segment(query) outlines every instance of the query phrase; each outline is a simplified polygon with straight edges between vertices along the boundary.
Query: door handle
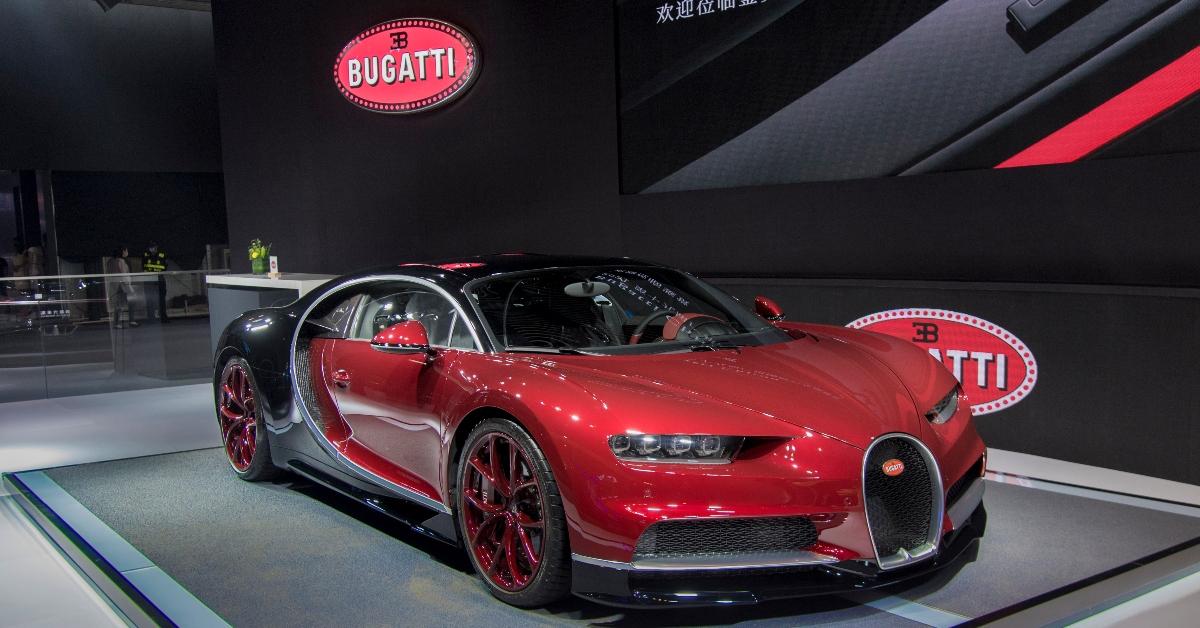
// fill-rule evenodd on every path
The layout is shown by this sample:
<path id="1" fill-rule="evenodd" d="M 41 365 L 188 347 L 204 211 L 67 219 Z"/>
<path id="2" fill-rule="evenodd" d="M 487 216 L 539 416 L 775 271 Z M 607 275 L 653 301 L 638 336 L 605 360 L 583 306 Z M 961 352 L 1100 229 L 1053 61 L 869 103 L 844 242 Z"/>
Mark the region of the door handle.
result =
<path id="1" fill-rule="evenodd" d="M 339 369 L 333 373 L 332 378 L 334 383 L 341 388 L 345 388 L 349 386 L 350 382 L 350 374 L 344 369 Z"/>

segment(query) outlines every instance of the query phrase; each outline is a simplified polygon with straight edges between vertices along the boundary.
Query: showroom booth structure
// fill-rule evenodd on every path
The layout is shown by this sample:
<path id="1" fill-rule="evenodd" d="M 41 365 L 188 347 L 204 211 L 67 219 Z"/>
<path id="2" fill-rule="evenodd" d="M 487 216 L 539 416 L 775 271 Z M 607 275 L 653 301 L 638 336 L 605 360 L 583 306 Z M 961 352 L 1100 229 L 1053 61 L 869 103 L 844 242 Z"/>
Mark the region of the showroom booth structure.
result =
<path id="1" fill-rule="evenodd" d="M 231 242 L 268 234 L 288 271 L 336 273 L 387 263 L 508 251 L 625 255 L 680 267 L 703 277 L 736 283 L 740 297 L 773 296 L 796 319 L 843 325 L 875 312 L 898 307 L 937 308 L 974 314 L 1026 338 L 1037 357 L 1054 361 L 1034 393 L 1012 408 L 979 422 L 980 431 L 992 446 L 1192 483 L 1200 481 L 1189 453 L 1200 445 L 1187 420 L 1200 402 L 1186 375 L 1197 346 L 1200 274 L 1193 243 L 1200 237 L 1191 191 L 1200 153 L 1180 151 L 1198 107 L 1194 99 L 1114 147 L 1117 157 L 1033 168 L 980 169 L 902 176 L 653 193 L 622 189 L 619 166 L 636 157 L 620 154 L 621 122 L 640 109 L 621 99 L 625 66 L 649 63 L 613 46 L 632 35 L 608 5 L 518 9 L 484 2 L 449 3 L 439 16 L 473 34 L 483 57 L 479 77 L 465 94 L 436 110 L 410 115 L 370 114 L 347 102 L 323 73 L 359 27 L 390 18 L 386 2 L 299 10 L 284 2 L 220 7 L 214 19 Z M 1197 24 L 1186 1 L 1154 19 L 1131 22 L 1126 40 L 1149 28 L 1162 56 L 1195 46 Z M 628 9 L 652 36 L 665 28 L 637 2 Z M 1126 392 L 1156 387 L 1179 392 L 1139 399 Z M 1084 109 L 1107 94 L 1097 88 L 1073 106 Z M 822 287 L 812 296 L 783 286 L 807 282 Z M 858 294 L 879 287 L 887 297 L 858 301 Z M 1139 144 L 1162 145 L 1167 154 L 1132 150 Z M 265 43 L 279 56 L 254 54 Z M 738 102 L 729 93 L 715 92 L 711 98 Z M 337 225 L 338 239 L 327 236 L 330 221 Z M 996 4 L 1004 38 L 1002 2 Z M 268 71 L 281 80 L 261 82 Z"/>
<path id="2" fill-rule="evenodd" d="M 852 31 L 856 54 L 830 67 L 809 55 L 802 80 L 765 72 L 733 81 L 728 73 L 801 30 L 828 19 L 831 42 L 849 46 L 835 3 L 783 2 L 681 18 L 680 2 L 575 3 L 546 6 L 476 0 L 402 5 L 374 0 L 346 4 L 238 3 L 212 2 L 212 75 L 219 121 L 219 161 L 204 146 L 199 164 L 176 160 L 176 169 L 199 171 L 202 209 L 219 168 L 231 244 L 262 238 L 286 272 L 282 280 L 245 277 L 250 262 L 231 255 L 232 274 L 208 273 L 206 322 L 187 346 L 216 339 L 223 325 L 248 309 L 287 302 L 334 275 L 373 266 L 501 252 L 619 255 L 681 267 L 750 304 L 759 294 L 777 300 L 790 319 L 842 326 L 880 316 L 902 318 L 905 330 L 997 404 L 974 417 L 989 453 L 986 534 L 958 566 L 881 591 L 712 610 L 620 611 L 575 599 L 531 613 L 489 599 L 462 553 L 427 540 L 417 510 L 400 523 L 297 476 L 265 487 L 237 482 L 218 448 L 208 374 L 188 361 L 187 379 L 151 402 L 171 417 L 138 454 L 137 443 L 96 456 L 13 469 L 5 484 L 29 514 L 134 622 L 252 623 L 270 617 L 372 623 L 439 623 L 499 617 L 503 623 L 646 622 L 726 623 L 751 619 L 784 623 L 1066 623 L 1129 602 L 1165 584 L 1193 577 L 1200 562 L 1200 502 L 1197 498 L 1200 392 L 1191 374 L 1200 346 L 1200 264 L 1194 178 L 1200 166 L 1200 98 L 1185 99 L 1091 159 L 1027 168 L 994 168 L 1023 149 L 1024 132 L 1041 136 L 1109 101 L 1200 44 L 1200 3 L 1185 0 L 1098 7 L 1033 38 L 1007 27 L 1007 2 L 914 2 L 891 21 Z M 957 15 L 1001 61 L 1054 59 L 1059 71 L 944 138 L 934 134 L 919 107 L 906 117 L 930 137 L 896 162 L 858 158 L 849 135 L 820 177 L 770 169 L 744 156 L 789 150 L 786 124 L 776 144 L 755 139 L 764 124 L 780 124 L 815 89 L 870 63 L 896 71 L 871 53 L 889 44 L 893 60 L 918 47 L 960 45 L 931 37 Z M 454 98 L 429 111 L 394 115 L 365 109 L 341 93 L 331 71 L 349 41 L 378 23 L 419 16 L 444 21 L 469 33 L 478 49 L 478 75 Z M 938 339 L 933 311 L 964 316 L 992 336 Z M 79 164 L 50 160 L 24 167 L 87 172 L 102 158 L 78 148 Z M 102 20 L 124 11 L 176 11 L 159 7 L 118 6 L 85 28 L 106 29 Z M 1071 28 L 1098 38 L 1070 49 Z M 877 167 L 830 175 L 841 162 Z M 771 58 L 762 67 L 783 71 L 789 64 Z M 669 22 L 654 10 L 671 4 Z M 1040 93 L 1048 85 L 1069 96 Z"/>

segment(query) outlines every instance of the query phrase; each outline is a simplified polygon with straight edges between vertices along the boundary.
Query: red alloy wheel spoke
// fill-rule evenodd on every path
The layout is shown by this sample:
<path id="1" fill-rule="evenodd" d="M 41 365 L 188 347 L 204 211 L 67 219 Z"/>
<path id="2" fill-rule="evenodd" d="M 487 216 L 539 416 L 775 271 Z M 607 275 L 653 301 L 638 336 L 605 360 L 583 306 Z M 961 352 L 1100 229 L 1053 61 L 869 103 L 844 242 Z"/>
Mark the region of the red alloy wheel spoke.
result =
<path id="1" fill-rule="evenodd" d="M 522 571 L 517 562 L 518 554 L 516 548 L 517 540 L 515 530 L 518 527 L 511 523 L 506 528 L 504 539 L 504 551 L 509 572 L 512 580 L 515 585 L 524 585 L 529 579 Z"/>
<path id="2" fill-rule="evenodd" d="M 490 515 L 481 522 L 472 537 L 471 542 L 472 546 L 479 546 L 487 542 L 486 536 L 498 521 L 502 520 L 502 515 Z"/>
<path id="3" fill-rule="evenodd" d="M 509 461 L 506 487 L 510 489 L 510 495 L 515 494 L 517 490 L 510 488 L 517 485 L 519 481 L 518 471 L 519 467 L 519 449 L 510 442 L 509 445 Z"/>
<path id="4" fill-rule="evenodd" d="M 534 520 L 524 513 L 518 513 L 517 518 L 518 524 L 523 528 L 543 529 L 543 522 L 538 520 Z"/>
<path id="5" fill-rule="evenodd" d="M 461 486 L 460 503 L 471 551 L 480 569 L 492 584 L 506 591 L 520 591 L 536 577 L 542 561 L 542 550 L 545 540 L 544 511 L 540 486 L 528 457 L 519 444 L 504 433 L 494 432 L 479 440 L 468 455 Z"/>
<path id="6" fill-rule="evenodd" d="M 534 548 L 533 543 L 527 531 L 522 527 L 519 526 L 516 528 L 518 537 L 530 566 L 534 571 L 539 566 L 540 560 Z"/>
<path id="7" fill-rule="evenodd" d="M 494 486 L 496 483 L 494 479 L 491 475 L 491 471 L 481 459 L 476 456 L 470 459 L 469 463 L 480 476 L 490 484 Z"/>
<path id="8" fill-rule="evenodd" d="M 244 424 L 242 424 L 237 435 L 238 450 L 240 455 L 239 460 L 240 463 L 244 463 L 246 451 L 248 450 L 251 442 L 248 438 L 247 430 Z"/>
<path id="9" fill-rule="evenodd" d="M 530 488 L 536 488 L 537 484 L 535 480 L 530 480 L 519 485 L 515 487 L 512 491 L 513 496 L 517 495 L 523 491 Z"/>
<path id="10" fill-rule="evenodd" d="M 229 384 L 225 383 L 222 387 L 225 402 L 238 405 L 240 406 L 240 402 L 235 392 Z"/>
<path id="11" fill-rule="evenodd" d="M 471 491 L 467 491 L 463 495 L 470 505 L 476 509 L 488 514 L 496 514 L 503 511 L 503 505 L 490 503 L 485 501 Z"/>
<path id="12" fill-rule="evenodd" d="M 241 365 L 235 364 L 227 368 L 221 384 L 222 399 L 218 409 L 222 437 L 229 460 L 237 471 L 244 472 L 249 468 L 254 456 L 256 443 L 257 425 L 253 394 L 248 375 Z"/>
<path id="13" fill-rule="evenodd" d="M 227 450 L 229 451 L 230 459 L 236 464 L 240 464 L 242 444 L 241 440 L 237 438 L 235 434 L 231 431 L 229 440 L 228 441 Z"/>
<path id="14" fill-rule="evenodd" d="M 239 425 L 235 422 L 230 422 L 223 436 L 223 440 L 228 448 L 231 448 L 235 443 L 238 434 L 236 429 Z"/>
<path id="15" fill-rule="evenodd" d="M 489 576 L 495 576 L 497 570 L 500 565 L 500 560 L 504 547 L 502 543 L 497 543 L 494 551 L 491 555 L 487 571 Z"/>
<path id="16" fill-rule="evenodd" d="M 501 466 L 502 462 L 501 458 L 498 454 L 498 446 L 501 439 L 498 435 L 493 434 L 490 438 L 488 448 L 489 455 L 490 471 L 496 490 L 505 497 L 509 497 L 511 494 L 508 489 L 508 485 Z"/>

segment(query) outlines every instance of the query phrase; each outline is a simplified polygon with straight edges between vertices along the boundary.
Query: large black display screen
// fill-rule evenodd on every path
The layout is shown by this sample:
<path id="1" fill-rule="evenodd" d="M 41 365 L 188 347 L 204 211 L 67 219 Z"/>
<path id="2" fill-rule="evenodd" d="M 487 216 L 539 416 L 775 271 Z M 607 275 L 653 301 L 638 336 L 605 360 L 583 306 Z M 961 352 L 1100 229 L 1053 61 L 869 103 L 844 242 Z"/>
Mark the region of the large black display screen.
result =
<path id="1" fill-rule="evenodd" d="M 1056 164 L 1077 160 L 1200 151 L 1200 0 L 631 0 L 617 1 L 621 184 L 624 194 L 848 179 L 957 170 Z"/>

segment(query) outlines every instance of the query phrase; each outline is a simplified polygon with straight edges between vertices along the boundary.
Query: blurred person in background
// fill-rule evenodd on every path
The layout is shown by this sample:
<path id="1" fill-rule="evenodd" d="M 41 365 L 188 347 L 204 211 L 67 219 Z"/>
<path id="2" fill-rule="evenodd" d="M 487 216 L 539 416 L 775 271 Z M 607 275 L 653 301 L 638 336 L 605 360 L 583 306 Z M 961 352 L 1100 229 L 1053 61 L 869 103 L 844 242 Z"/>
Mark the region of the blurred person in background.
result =
<path id="1" fill-rule="evenodd" d="M 24 243 L 20 238 L 14 238 L 13 243 L 14 250 L 12 274 L 13 277 L 21 277 L 28 276 L 27 267 L 27 260 Z M 14 297 L 19 295 L 22 291 L 27 291 L 29 282 L 25 281 L 12 282 L 12 285 Z"/>
<path id="2" fill-rule="evenodd" d="M 20 238 L 14 238 L 13 277 L 33 277 L 42 275 L 44 255 L 41 245 L 37 243 L 26 247 Z M 33 282 L 28 281 L 14 282 L 18 291 L 28 292 L 33 290 Z"/>
<path id="3" fill-rule="evenodd" d="M 43 248 L 39 243 L 35 243 L 27 248 L 24 253 L 25 261 L 25 276 L 33 277 L 43 275 L 44 269 L 44 252 Z"/>
<path id="4" fill-rule="evenodd" d="M 157 283 L 158 320 L 162 323 L 169 323 L 166 294 L 166 277 L 162 274 L 167 268 L 168 261 L 165 251 L 159 248 L 157 242 L 151 241 L 149 248 L 142 255 L 143 272 L 159 273 Z"/>
<path id="5" fill-rule="evenodd" d="M 10 276 L 10 266 L 7 257 L 0 256 L 0 280 Z M 11 282 L 4 281 L 0 281 L 0 299 L 5 299 L 7 297 Z"/>
<path id="6" fill-rule="evenodd" d="M 110 276 L 105 277 L 108 310 L 113 326 L 119 329 L 124 327 L 121 318 L 122 312 L 131 327 L 137 327 L 138 323 L 130 319 L 129 309 L 129 299 L 133 292 L 131 280 L 129 276 L 130 270 L 127 260 L 129 253 L 128 248 L 120 245 L 114 252 L 112 257 L 106 262 L 105 273 Z"/>

